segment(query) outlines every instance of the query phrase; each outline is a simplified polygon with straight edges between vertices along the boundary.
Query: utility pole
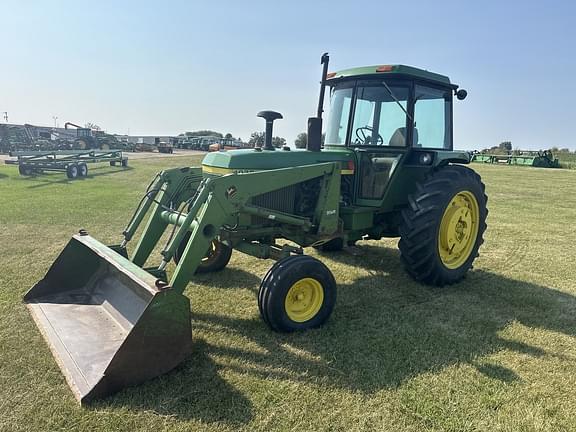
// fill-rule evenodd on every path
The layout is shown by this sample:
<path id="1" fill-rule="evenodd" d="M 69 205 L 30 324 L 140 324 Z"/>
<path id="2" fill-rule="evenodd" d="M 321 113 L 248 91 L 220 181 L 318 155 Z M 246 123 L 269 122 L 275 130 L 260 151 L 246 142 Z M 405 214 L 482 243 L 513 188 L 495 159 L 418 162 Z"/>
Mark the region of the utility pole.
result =
<path id="1" fill-rule="evenodd" d="M 52 116 L 52 117 L 54 121 L 54 128 L 57 128 L 57 121 L 58 117 L 56 116 Z"/>

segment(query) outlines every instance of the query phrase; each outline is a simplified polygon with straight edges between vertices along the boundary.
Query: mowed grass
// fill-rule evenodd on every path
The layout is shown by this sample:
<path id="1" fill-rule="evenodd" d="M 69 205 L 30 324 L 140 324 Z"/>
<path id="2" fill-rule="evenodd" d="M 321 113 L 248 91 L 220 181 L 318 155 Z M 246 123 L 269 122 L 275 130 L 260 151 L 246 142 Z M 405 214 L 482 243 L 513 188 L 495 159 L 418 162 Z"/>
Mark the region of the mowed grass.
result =
<path id="1" fill-rule="evenodd" d="M 69 181 L 60 173 L 32 178 L 19 177 L 15 167 L 0 166 L 0 390 L 0 430 L 5 431 L 136 431 L 318 431 L 557 431 L 576 430 L 576 171 L 474 165 L 485 181 L 489 198 L 488 231 L 474 270 L 458 285 L 437 290 L 414 283 L 402 270 L 395 239 L 359 243 L 360 256 L 347 252 L 319 255 L 314 250 L 306 251 L 323 260 L 334 273 L 339 286 L 337 305 L 329 322 L 321 329 L 289 335 L 272 333 L 260 319 L 255 297 L 260 280 L 272 263 L 235 252 L 229 267 L 220 273 L 198 276 L 185 293 L 192 299 L 193 355 L 175 371 L 82 409 L 77 403 L 20 298 L 40 279 L 75 231 L 82 227 L 106 244 L 115 243 L 154 172 L 164 168 L 199 163 L 195 158 L 166 159 L 134 161 L 130 170 L 92 166 L 89 179 Z"/>

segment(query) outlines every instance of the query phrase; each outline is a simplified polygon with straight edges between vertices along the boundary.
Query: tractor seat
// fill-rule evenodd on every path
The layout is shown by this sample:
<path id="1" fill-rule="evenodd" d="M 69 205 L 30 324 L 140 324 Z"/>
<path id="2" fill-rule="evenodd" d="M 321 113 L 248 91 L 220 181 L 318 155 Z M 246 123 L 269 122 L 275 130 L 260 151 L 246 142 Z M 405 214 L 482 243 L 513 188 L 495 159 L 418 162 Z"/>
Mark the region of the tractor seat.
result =
<path id="1" fill-rule="evenodd" d="M 389 142 L 389 146 L 404 147 L 406 146 L 406 128 L 404 127 L 396 129 L 396 130 L 391 137 Z M 418 130 L 414 127 L 413 146 L 418 146 Z"/>

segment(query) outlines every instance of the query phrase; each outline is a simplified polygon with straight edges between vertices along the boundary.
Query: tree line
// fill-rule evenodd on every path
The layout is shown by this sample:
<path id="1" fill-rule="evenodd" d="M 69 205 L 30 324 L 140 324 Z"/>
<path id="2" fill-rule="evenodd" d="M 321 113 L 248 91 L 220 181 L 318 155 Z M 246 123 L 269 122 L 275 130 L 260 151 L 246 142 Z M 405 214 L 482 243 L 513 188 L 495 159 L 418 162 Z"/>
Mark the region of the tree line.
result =
<path id="1" fill-rule="evenodd" d="M 200 130 L 196 131 L 189 131 L 179 134 L 180 137 L 189 137 L 212 136 L 220 138 L 242 140 L 240 137 L 235 137 L 230 133 L 222 134 L 221 132 L 210 130 Z M 259 146 L 263 146 L 265 141 L 265 132 L 255 131 L 250 136 L 248 140 L 248 144 L 253 147 Z M 308 139 L 306 131 L 298 134 L 294 142 L 295 148 L 306 148 Z M 287 142 L 285 138 L 278 136 L 272 137 L 272 145 L 278 149 L 287 145 Z M 325 134 L 322 134 L 322 145 L 324 142 Z"/>

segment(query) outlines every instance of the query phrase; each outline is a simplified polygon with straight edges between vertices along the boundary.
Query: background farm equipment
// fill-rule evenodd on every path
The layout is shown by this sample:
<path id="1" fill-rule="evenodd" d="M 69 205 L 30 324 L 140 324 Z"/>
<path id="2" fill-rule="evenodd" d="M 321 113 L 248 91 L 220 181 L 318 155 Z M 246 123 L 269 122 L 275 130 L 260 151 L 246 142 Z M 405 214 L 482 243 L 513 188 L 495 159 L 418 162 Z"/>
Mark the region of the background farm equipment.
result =
<path id="1" fill-rule="evenodd" d="M 23 151 L 88 150 L 92 149 L 99 150 L 129 150 L 129 144 L 120 140 L 115 136 L 99 130 L 93 130 L 89 128 L 83 128 L 68 122 L 65 124 L 65 128 L 54 128 L 30 125 L 0 125 L 0 153 L 6 153 L 18 151 Z M 71 131 L 70 126 L 77 128 Z"/>
<path id="2" fill-rule="evenodd" d="M 157 147 L 159 153 L 163 153 L 172 154 L 174 151 L 174 144 L 173 140 L 167 141 L 163 141 L 159 140 Z"/>
<path id="3" fill-rule="evenodd" d="M 245 148 L 250 148 L 251 146 L 247 143 L 245 143 L 238 139 L 234 138 L 222 138 L 217 142 L 210 145 L 208 149 L 209 152 L 224 150 L 235 150 Z"/>
<path id="4" fill-rule="evenodd" d="M 71 149 L 78 149 L 82 150 L 89 149 L 98 149 L 102 150 L 119 149 L 127 150 L 127 144 L 117 139 L 114 135 L 108 134 L 100 130 L 95 130 L 86 127 L 82 127 L 70 122 L 65 122 L 65 129 L 67 129 L 71 126 L 76 128 L 76 138 L 71 145 Z"/>
<path id="5" fill-rule="evenodd" d="M 250 147 L 249 145 L 235 138 L 223 138 L 219 136 L 206 135 L 206 136 L 183 137 L 178 139 L 177 146 L 180 148 L 195 150 L 206 151 L 233 150 Z"/>
<path id="6" fill-rule="evenodd" d="M 438 287 L 460 281 L 471 267 L 483 239 L 487 209 L 483 183 L 475 172 L 463 165 L 469 162 L 469 153 L 453 151 L 451 118 L 453 95 L 462 100 L 467 94 L 444 76 L 406 66 L 373 66 L 346 70 L 327 76 L 328 55 L 322 56 L 323 72 L 317 115 L 308 119 L 308 145 L 306 150 L 275 149 L 272 145 L 273 122 L 283 116 L 271 110 L 258 113 L 266 122 L 265 145 L 253 149 L 208 153 L 200 167 L 184 167 L 160 172 L 150 184 L 125 230 L 120 244 L 105 246 L 83 231 L 74 236 L 43 279 L 26 294 L 25 301 L 48 342 L 77 398 L 84 402 L 169 371 L 190 354 L 190 305 L 183 293 L 196 273 L 222 270 L 227 265 L 233 249 L 263 259 L 277 260 L 260 283 L 257 303 L 263 321 L 274 331 L 288 332 L 321 326 L 328 320 L 336 301 L 336 282 L 330 270 L 320 261 L 303 253 L 306 246 L 334 252 L 361 239 L 398 237 L 402 263 L 413 279 Z M 321 146 L 323 101 L 326 87 L 330 87 L 331 109 L 323 150 Z M 145 266 L 166 231 L 168 239 L 153 266 Z M 427 130 L 425 118 L 435 110 L 435 127 Z M 170 276 L 167 272 L 171 261 L 176 265 Z M 139 232 L 134 249 L 130 243 Z"/>
<path id="7" fill-rule="evenodd" d="M 472 156 L 472 162 L 486 163 L 504 165 L 517 165 L 550 168 L 557 168 L 560 166 L 558 161 L 550 150 L 538 151 L 529 151 L 522 150 L 518 151 L 514 151 L 512 154 L 502 155 L 483 153 L 474 153 Z"/>
<path id="8" fill-rule="evenodd" d="M 0 153 L 7 153 L 18 150 L 35 150 L 37 146 L 30 132 L 26 126 L 8 125 L 0 125 Z"/>
<path id="9" fill-rule="evenodd" d="M 88 168 L 87 164 L 91 163 L 108 162 L 112 166 L 118 165 L 124 167 L 128 167 L 128 158 L 122 155 L 121 151 L 76 150 L 75 150 L 70 150 L 66 151 L 41 151 L 19 152 L 11 152 L 9 156 L 18 158 L 15 160 L 6 160 L 4 163 L 18 165 L 19 173 L 24 176 L 29 176 L 39 174 L 45 171 L 65 172 L 68 178 L 73 179 L 79 177 L 86 177 L 88 174 Z"/>

